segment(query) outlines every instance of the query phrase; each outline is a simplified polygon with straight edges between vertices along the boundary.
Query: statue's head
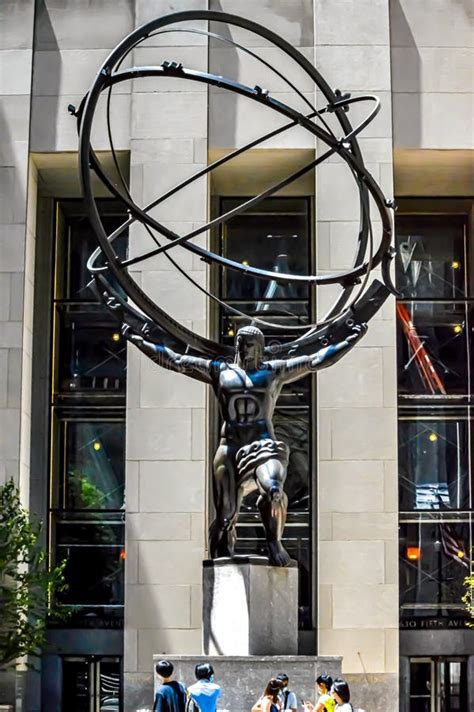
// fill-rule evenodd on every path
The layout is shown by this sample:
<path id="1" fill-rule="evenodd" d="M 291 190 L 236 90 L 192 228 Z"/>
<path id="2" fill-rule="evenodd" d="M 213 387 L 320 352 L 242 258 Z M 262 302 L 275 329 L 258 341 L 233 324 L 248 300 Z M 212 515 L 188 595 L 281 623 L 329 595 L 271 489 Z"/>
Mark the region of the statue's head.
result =
<path id="1" fill-rule="evenodd" d="M 255 326 L 246 326 L 239 329 L 236 335 L 235 341 L 236 355 L 237 361 L 243 365 L 248 367 L 252 366 L 256 368 L 261 363 L 263 356 L 265 342 L 263 332 Z"/>

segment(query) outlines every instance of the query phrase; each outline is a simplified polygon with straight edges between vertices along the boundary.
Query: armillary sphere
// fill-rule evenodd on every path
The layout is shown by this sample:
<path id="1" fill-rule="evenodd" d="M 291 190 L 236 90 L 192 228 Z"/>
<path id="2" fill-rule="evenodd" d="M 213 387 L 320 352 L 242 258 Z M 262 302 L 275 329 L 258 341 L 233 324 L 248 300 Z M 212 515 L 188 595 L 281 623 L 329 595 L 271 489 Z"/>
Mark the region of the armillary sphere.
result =
<path id="1" fill-rule="evenodd" d="M 83 193 L 92 227 L 100 244 L 89 260 L 88 266 L 100 295 L 124 322 L 137 320 L 145 331 L 153 331 L 192 351 L 215 357 L 224 357 L 231 353 L 231 347 L 200 336 L 176 321 L 146 295 L 132 275 L 130 268 L 163 252 L 183 274 L 211 299 L 220 301 L 185 273 L 170 254 L 171 249 L 179 246 L 197 255 L 208 264 L 214 264 L 268 281 L 277 279 L 279 284 L 340 285 L 340 293 L 335 303 L 321 322 L 310 325 L 281 326 L 252 315 L 252 321 L 262 327 L 282 328 L 295 334 L 292 341 L 268 346 L 272 353 L 284 356 L 313 352 L 318 344 L 325 345 L 338 338 L 357 322 L 367 322 L 394 288 L 389 277 L 389 263 L 393 255 L 391 246 L 392 224 L 390 210 L 393 206 L 365 166 L 357 137 L 379 112 L 380 102 L 376 96 L 368 95 L 352 97 L 330 87 L 315 67 L 293 46 L 270 30 L 248 19 L 221 12 L 195 10 L 174 13 L 156 19 L 138 28 L 121 41 L 102 65 L 91 87 L 77 111 L 70 107 L 78 122 L 80 171 Z M 120 170 L 112 138 L 110 112 L 113 88 L 123 81 L 169 77 L 202 83 L 242 96 L 282 115 L 286 120 L 283 125 L 230 152 L 142 207 L 133 200 Z M 360 212 L 354 263 L 351 268 L 332 274 L 295 274 L 271 271 L 234 261 L 194 243 L 193 238 L 239 215 L 285 187 L 335 154 L 345 161 L 358 189 Z M 249 150 L 296 126 L 304 128 L 326 146 L 326 150 L 302 168 L 240 205 L 186 234 L 179 235 L 151 216 L 151 210 L 195 181 Z M 187 68 L 177 61 L 166 61 L 158 66 L 138 66 L 122 68 L 129 54 L 151 37 L 174 32 L 201 34 L 247 53 L 278 76 L 308 108 L 301 112 L 277 99 L 259 85 L 249 86 L 222 76 Z M 257 53 L 225 36 L 183 25 L 199 20 L 237 27 L 253 33 L 281 50 L 309 77 L 326 104 L 318 109 L 297 86 Z M 91 133 L 98 100 L 104 92 L 106 96 L 107 120 L 111 154 L 120 179 L 120 185 L 106 173 L 91 145 Z M 93 173 L 129 212 L 129 218 L 109 235 L 106 231 L 99 212 L 92 184 Z M 143 225 L 157 247 L 129 259 L 119 255 L 115 240 L 137 221 Z M 348 113 L 351 105 L 366 101 L 371 107 L 365 119 L 353 128 Z M 374 243 L 369 206 L 372 197 L 381 225 L 381 236 L 377 247 Z M 384 284 L 375 279 L 369 286 L 369 272 L 380 265 Z M 331 129 L 328 114 L 336 117 L 339 136 Z M 239 316 L 247 316 L 232 306 L 220 302 L 229 312 Z M 113 287 L 117 282 L 128 297 L 128 303 Z"/>

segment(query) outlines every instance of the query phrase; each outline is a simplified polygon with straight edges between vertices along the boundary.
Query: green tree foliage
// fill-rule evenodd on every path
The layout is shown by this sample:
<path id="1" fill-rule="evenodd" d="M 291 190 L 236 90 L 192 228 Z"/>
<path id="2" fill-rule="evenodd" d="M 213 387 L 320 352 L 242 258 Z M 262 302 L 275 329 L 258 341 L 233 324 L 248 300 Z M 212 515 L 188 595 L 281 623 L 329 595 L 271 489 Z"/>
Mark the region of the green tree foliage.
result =
<path id="1" fill-rule="evenodd" d="M 38 655 L 44 642 L 47 617 L 56 619 L 65 617 L 62 610 L 56 603 L 56 594 L 65 589 L 64 571 L 65 561 L 59 566 L 48 570 L 46 563 L 46 555 L 40 543 L 41 523 L 31 520 L 27 511 L 22 507 L 18 489 L 11 479 L 0 487 L 0 668 L 13 666 L 18 658 L 27 655 Z"/>
<path id="2" fill-rule="evenodd" d="M 474 621 L 474 579 L 474 575 L 470 575 L 464 579 L 464 583 L 466 592 L 462 599 L 471 618 Z M 474 627 L 474 622 L 473 622 L 469 627 Z"/>

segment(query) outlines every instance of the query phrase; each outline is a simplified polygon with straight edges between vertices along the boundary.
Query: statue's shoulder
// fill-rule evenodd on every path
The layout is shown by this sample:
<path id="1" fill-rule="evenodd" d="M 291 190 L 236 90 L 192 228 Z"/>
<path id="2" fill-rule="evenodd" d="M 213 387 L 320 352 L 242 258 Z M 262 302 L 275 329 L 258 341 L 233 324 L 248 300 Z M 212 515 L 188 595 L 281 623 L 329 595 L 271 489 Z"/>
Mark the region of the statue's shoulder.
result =
<path id="1" fill-rule="evenodd" d="M 223 359 L 216 358 L 210 361 L 210 370 L 212 375 L 218 376 L 222 372 L 230 369 L 230 364 Z"/>

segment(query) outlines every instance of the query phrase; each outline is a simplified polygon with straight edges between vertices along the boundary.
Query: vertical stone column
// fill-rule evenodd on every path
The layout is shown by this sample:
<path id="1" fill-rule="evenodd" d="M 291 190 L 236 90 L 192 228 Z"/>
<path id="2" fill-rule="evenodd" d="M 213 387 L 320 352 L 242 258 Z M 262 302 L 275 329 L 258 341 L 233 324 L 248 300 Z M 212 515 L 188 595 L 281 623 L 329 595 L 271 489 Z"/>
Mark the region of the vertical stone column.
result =
<path id="1" fill-rule="evenodd" d="M 0 148 L 0 483 L 11 477 L 17 482 L 24 481 L 26 486 L 21 492 L 27 505 L 28 492 L 32 330 L 34 226 L 35 205 L 28 205 L 28 162 L 33 43 L 34 2 L 29 0 L 21 3 L 4 1 L 1 14 L 2 28 L 0 39 L 0 133 L 2 137 Z M 31 172 L 32 181 L 36 178 Z"/>
<path id="2" fill-rule="evenodd" d="M 138 707 L 145 681 L 149 684 L 152 654 L 199 654 L 201 650 L 201 569 L 204 556 L 206 472 L 206 395 L 205 386 L 183 375 L 163 370 L 132 347 L 128 350 L 127 432 L 127 574 L 125 607 L 125 704 L 127 710 Z M 141 80 L 133 83 L 131 117 L 131 191 L 138 203 L 144 205 L 207 164 L 207 89 L 205 85 L 168 78 L 161 80 Z M 207 307 L 204 295 L 179 274 L 163 254 L 137 265 L 135 275 L 148 295 L 180 322 L 201 333 L 207 330 Z M 207 37 L 200 35 L 166 34 L 149 40 L 143 48 L 134 51 L 134 64 L 159 64 L 166 60 L 177 61 L 194 69 L 207 69 Z M 200 180 L 153 210 L 153 215 L 178 234 L 188 232 L 205 222 L 207 217 L 207 181 Z M 179 249 L 172 255 L 194 280 L 205 286 L 207 277 L 204 263 L 188 252 Z M 160 1 L 136 3 L 136 26 L 173 10 L 173 3 Z M 130 236 L 130 254 L 135 255 L 155 245 L 142 226 L 133 226 Z M 207 1 L 192 6 L 207 9 Z M 204 29 L 204 23 L 189 23 Z"/>
<path id="3" fill-rule="evenodd" d="M 398 710 L 398 537 L 397 520 L 395 306 L 391 297 L 370 325 L 368 333 L 357 347 L 337 365 L 320 373 L 318 378 L 319 554 L 318 568 L 319 618 L 319 655 L 343 655 L 343 674 L 354 687 L 354 704 L 371 709 Z M 341 0 L 315 0 L 316 65 L 331 85 L 354 95 L 373 92 L 381 98 L 383 110 L 361 135 L 360 144 L 366 165 L 388 196 L 392 196 L 392 161 L 389 29 L 387 0 L 348 3 Z M 341 160 L 333 158 L 317 170 L 316 201 L 319 271 L 335 271 L 351 265 L 358 229 L 358 200 L 352 177 Z M 336 290 L 320 289 L 318 310 L 321 318 L 332 303 Z M 354 127 L 371 105 L 367 104 L 350 110 L 349 116 Z M 369 703 L 364 688 L 369 680 L 379 688 L 372 688 Z M 376 219 L 374 235 L 380 235 L 379 223 Z M 381 706 L 372 707 L 378 697 Z"/>

